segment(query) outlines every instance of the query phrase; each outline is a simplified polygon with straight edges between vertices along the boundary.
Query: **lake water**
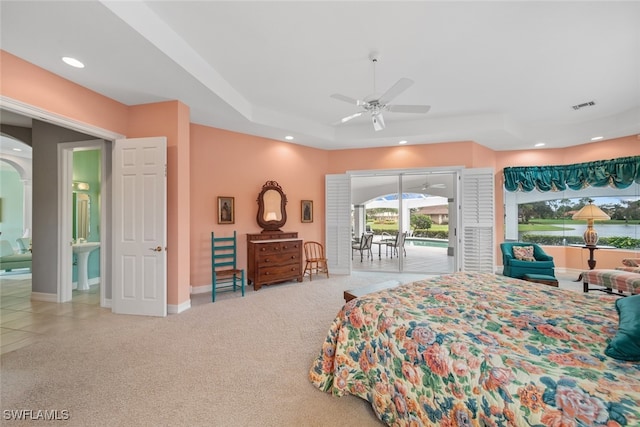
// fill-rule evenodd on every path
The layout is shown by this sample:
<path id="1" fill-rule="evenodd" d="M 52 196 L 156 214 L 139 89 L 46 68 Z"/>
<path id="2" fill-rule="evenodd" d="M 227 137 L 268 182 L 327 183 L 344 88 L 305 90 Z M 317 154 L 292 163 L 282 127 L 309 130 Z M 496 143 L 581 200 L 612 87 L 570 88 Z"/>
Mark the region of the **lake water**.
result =
<path id="1" fill-rule="evenodd" d="M 597 232 L 599 237 L 623 237 L 640 238 L 640 226 L 636 225 L 613 224 L 609 225 L 599 223 L 595 223 L 594 228 Z M 570 236 L 582 236 L 587 227 L 586 224 L 571 224 L 568 228 L 572 228 L 570 229 L 555 231 L 545 231 L 527 232 L 532 234 Z"/>

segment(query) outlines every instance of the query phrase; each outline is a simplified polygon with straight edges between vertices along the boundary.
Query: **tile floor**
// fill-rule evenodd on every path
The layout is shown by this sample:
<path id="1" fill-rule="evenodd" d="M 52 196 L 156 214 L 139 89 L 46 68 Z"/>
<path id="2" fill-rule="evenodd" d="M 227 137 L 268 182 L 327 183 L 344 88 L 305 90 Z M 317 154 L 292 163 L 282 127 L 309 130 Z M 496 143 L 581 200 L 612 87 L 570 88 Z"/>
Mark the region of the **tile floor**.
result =
<path id="1" fill-rule="evenodd" d="M 18 271 L 0 274 L 0 353 L 3 354 L 28 345 L 37 340 L 40 336 L 56 331 L 67 331 L 77 327 L 79 322 L 93 316 L 99 316 L 112 311 L 99 306 L 100 294 L 99 285 L 94 285 L 87 291 L 73 291 L 73 297 L 71 302 L 61 304 L 31 300 L 31 274 Z"/>

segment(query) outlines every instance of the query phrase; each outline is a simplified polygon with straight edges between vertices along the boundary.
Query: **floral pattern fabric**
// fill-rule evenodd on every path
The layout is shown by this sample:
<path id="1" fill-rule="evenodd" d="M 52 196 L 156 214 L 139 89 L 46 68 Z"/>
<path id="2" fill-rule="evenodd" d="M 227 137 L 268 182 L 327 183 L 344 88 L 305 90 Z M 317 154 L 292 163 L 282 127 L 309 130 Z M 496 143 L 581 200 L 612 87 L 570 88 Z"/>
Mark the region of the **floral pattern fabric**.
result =
<path id="1" fill-rule="evenodd" d="M 515 258 L 519 260 L 530 261 L 535 261 L 534 254 L 534 250 L 533 246 L 513 246 L 513 253 Z"/>
<path id="2" fill-rule="evenodd" d="M 405 285 L 352 300 L 345 305 L 332 323 L 319 355 L 309 371 L 310 381 L 317 387 L 336 396 L 351 394 L 369 401 L 380 420 L 392 426 L 493 426 L 497 427 L 542 426 L 562 427 L 583 426 L 640 426 L 640 364 L 615 360 L 604 355 L 604 349 L 617 330 L 618 318 L 612 298 L 578 293 L 491 274 L 456 273 Z"/>

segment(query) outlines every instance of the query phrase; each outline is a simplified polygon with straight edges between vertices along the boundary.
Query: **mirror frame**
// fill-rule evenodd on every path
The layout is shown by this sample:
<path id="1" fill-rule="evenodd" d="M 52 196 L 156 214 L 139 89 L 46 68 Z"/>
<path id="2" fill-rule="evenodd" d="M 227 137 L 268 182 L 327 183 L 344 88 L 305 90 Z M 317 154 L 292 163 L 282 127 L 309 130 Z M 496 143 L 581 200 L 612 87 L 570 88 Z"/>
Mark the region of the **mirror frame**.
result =
<path id="1" fill-rule="evenodd" d="M 267 181 L 263 186 L 261 191 L 258 196 L 257 201 L 258 205 L 257 222 L 259 226 L 263 229 L 263 232 L 281 231 L 280 228 L 284 226 L 287 220 L 287 216 L 285 207 L 287 202 L 287 199 L 280 185 L 275 181 Z M 265 210 L 264 194 L 269 191 L 276 191 L 280 196 L 280 220 L 272 220 L 268 221 L 264 218 Z"/>

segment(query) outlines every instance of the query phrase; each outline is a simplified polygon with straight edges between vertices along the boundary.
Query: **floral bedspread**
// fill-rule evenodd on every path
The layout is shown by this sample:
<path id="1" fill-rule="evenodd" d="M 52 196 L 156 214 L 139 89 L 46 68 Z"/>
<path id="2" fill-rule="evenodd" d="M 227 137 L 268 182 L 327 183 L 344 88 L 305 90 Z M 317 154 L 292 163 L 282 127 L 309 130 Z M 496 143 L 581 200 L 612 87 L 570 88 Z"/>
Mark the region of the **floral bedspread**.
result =
<path id="1" fill-rule="evenodd" d="M 316 387 L 337 396 L 349 394 L 368 400 L 379 418 L 388 425 L 435 426 L 550 426 L 559 427 L 582 426 L 640 426 L 640 364 L 615 360 L 603 354 L 607 342 L 616 333 L 618 318 L 612 298 L 574 292 L 490 274 L 455 273 L 405 285 L 352 300 L 343 307 L 332 324 L 319 355 L 310 369 L 309 378 Z"/>

